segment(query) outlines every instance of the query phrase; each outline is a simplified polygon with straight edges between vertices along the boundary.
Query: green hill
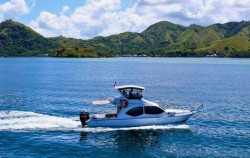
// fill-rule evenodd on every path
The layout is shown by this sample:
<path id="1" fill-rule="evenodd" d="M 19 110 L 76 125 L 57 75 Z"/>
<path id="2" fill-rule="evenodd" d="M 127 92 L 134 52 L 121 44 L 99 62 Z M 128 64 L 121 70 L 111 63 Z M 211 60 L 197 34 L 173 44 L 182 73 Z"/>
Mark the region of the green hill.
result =
<path id="1" fill-rule="evenodd" d="M 30 28 L 24 25 L 17 22 L 15 22 L 11 20 L 8 20 L 1 23 L 0 24 L 0 56 L 38 56 L 46 54 L 50 54 L 50 56 L 53 52 L 52 49 L 56 47 L 57 45 L 58 44 L 42 36 L 34 31 Z"/>
<path id="2" fill-rule="evenodd" d="M 89 40 L 85 40 L 61 37 L 45 38 L 28 27 L 20 23 L 9 20 L 0 23 L 0 56 L 41 56 L 47 53 L 49 56 L 62 57 L 108 57 L 118 55 L 116 54 L 123 55 L 145 54 L 149 56 L 187 57 L 198 56 L 204 56 L 216 54 L 222 57 L 250 57 L 250 21 L 232 22 L 221 24 L 214 24 L 206 27 L 197 25 L 191 25 L 187 27 L 169 22 L 165 21 L 159 22 L 150 26 L 144 31 L 140 33 L 130 32 L 126 32 L 106 37 L 99 36 Z"/>

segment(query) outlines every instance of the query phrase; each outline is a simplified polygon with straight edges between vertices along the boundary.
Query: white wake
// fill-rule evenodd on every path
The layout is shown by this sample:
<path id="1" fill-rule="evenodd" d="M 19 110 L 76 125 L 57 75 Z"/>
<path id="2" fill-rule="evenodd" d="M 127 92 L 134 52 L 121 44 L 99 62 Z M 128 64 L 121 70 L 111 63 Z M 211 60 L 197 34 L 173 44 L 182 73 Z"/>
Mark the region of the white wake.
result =
<path id="1" fill-rule="evenodd" d="M 101 127 L 94 128 L 86 127 L 82 128 L 81 126 L 81 122 L 80 121 L 75 119 L 75 118 L 64 117 L 54 116 L 25 111 L 0 111 L 0 131 L 32 131 L 36 130 L 53 131 L 69 131 L 90 132 L 106 132 L 122 130 L 124 131 L 129 130 L 160 130 L 177 129 L 184 130 L 189 129 L 191 128 L 187 125 L 154 125 L 150 126 L 132 127 L 117 128 Z"/>
<path id="2" fill-rule="evenodd" d="M 48 130 L 67 129 L 74 129 L 79 127 L 80 126 L 80 122 L 74 120 L 69 118 L 40 114 L 32 112 L 20 111 L 1 111 L 0 114 L 0 130 Z"/>

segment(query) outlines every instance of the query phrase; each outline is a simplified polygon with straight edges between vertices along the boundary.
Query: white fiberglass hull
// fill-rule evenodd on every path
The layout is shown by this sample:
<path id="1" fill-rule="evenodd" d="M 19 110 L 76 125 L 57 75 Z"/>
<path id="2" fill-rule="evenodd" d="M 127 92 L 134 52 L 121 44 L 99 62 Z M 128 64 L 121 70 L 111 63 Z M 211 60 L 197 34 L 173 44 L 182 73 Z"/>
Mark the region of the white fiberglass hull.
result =
<path id="1" fill-rule="evenodd" d="M 167 115 L 162 117 L 138 118 L 97 118 L 92 118 L 86 122 L 88 127 L 131 127 L 140 126 L 153 125 L 157 125 L 172 124 L 177 123 L 184 122 L 190 118 L 193 114 L 194 113 L 187 113 L 189 114 L 185 114 L 174 116 L 167 116 Z"/>

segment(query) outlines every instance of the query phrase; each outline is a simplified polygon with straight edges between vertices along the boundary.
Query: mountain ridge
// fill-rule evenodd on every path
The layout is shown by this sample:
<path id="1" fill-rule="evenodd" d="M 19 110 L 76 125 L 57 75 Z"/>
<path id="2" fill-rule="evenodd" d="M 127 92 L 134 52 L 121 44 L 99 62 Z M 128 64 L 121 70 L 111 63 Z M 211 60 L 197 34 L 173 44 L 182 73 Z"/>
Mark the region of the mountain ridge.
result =
<path id="1" fill-rule="evenodd" d="M 20 23 L 11 20 L 7 20 L 0 23 L 0 56 L 43 56 L 45 55 L 57 57 L 110 57 L 118 55 L 140 55 L 144 54 L 149 56 L 170 57 L 200 57 L 209 56 L 215 54 L 221 57 L 250 57 L 250 21 L 230 22 L 223 24 L 214 24 L 207 26 L 202 26 L 193 24 L 188 27 L 166 21 L 161 21 L 150 26 L 140 33 L 134 32 L 124 32 L 119 34 L 111 35 L 106 37 L 98 36 L 88 40 L 68 38 L 62 36 L 46 38 L 41 35 L 30 28 Z"/>

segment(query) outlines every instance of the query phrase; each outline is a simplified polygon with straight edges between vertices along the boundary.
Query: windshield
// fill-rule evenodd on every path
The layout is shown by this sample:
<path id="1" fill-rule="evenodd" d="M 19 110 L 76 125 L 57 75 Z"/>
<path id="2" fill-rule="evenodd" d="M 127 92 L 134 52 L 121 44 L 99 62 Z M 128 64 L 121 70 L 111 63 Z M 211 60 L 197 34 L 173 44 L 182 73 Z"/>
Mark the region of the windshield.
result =
<path id="1" fill-rule="evenodd" d="M 141 99 L 143 97 L 142 94 L 142 90 L 141 89 L 137 89 L 130 88 L 126 89 L 121 89 L 120 92 L 128 99 Z"/>

